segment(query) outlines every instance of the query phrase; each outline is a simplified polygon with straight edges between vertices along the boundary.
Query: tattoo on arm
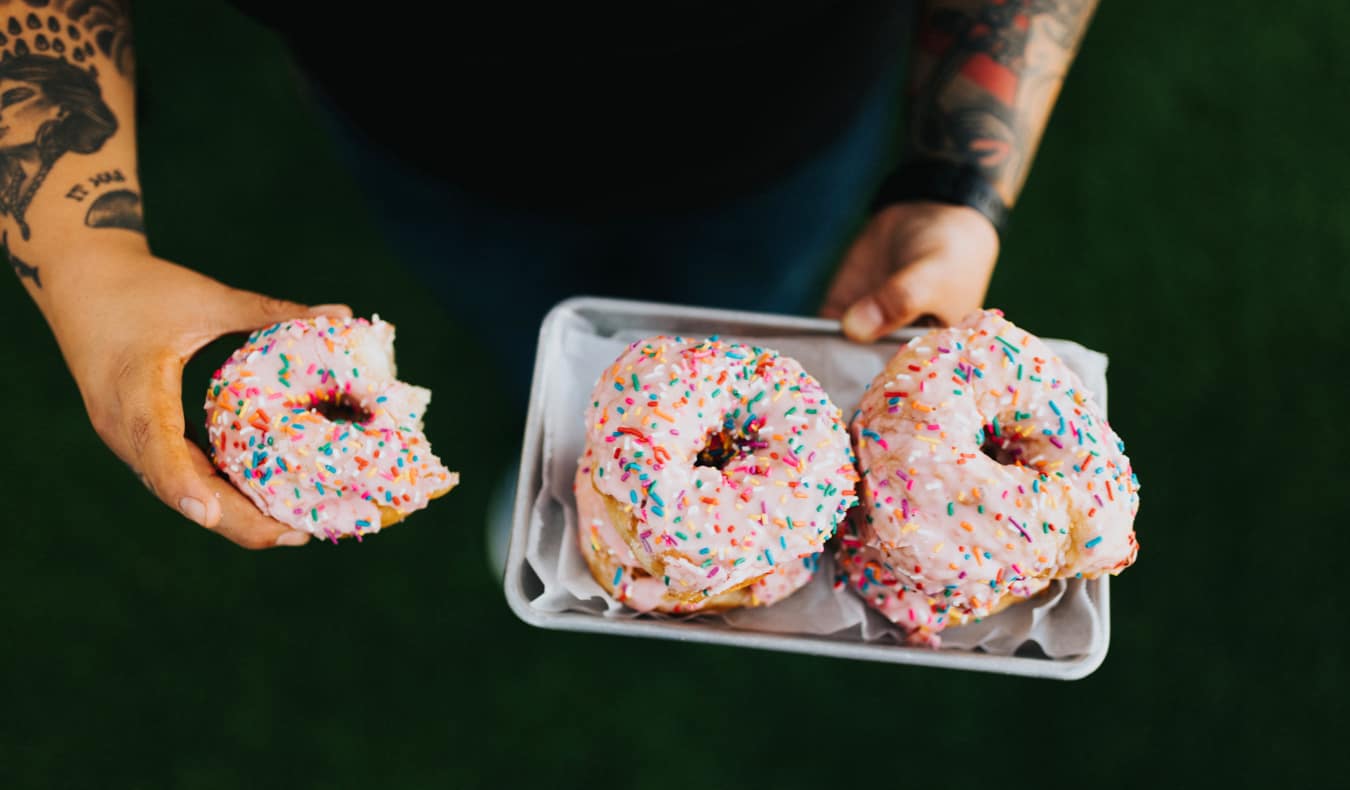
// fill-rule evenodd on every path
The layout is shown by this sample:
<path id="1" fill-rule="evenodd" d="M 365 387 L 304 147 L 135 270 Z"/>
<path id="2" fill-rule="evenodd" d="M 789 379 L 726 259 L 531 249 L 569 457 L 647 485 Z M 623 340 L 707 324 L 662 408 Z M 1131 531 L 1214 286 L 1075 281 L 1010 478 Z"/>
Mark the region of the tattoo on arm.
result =
<path id="1" fill-rule="evenodd" d="M 74 184 L 66 194 L 67 198 L 80 203 L 91 194 L 91 190 L 96 190 L 103 186 L 116 182 L 125 182 L 125 176 L 119 168 L 114 170 L 96 173 L 88 178 L 89 187 L 79 183 Z"/>
<path id="2" fill-rule="evenodd" d="M 92 228 L 118 228 L 145 233 L 139 194 L 130 189 L 118 189 L 105 193 L 94 199 L 85 216 L 85 224 Z M 88 186 L 76 182 L 65 195 L 74 202 L 83 202 L 96 191 L 105 186 L 116 183 L 123 183 L 127 180 L 120 169 L 95 174 L 88 179 Z"/>
<path id="3" fill-rule="evenodd" d="M 116 228 L 129 230 L 144 234 L 145 231 L 139 195 L 131 190 L 122 189 L 108 192 L 102 195 L 93 202 L 86 213 L 85 224 L 92 228 Z"/>
<path id="4" fill-rule="evenodd" d="M 123 3 L 116 0 L 0 0 L 0 216 L 12 217 L 24 241 L 32 238 L 26 211 L 56 161 L 68 153 L 87 154 L 97 152 L 118 129 L 118 121 L 102 97 L 96 58 L 110 63 L 119 74 L 129 76 L 133 68 L 130 20 Z"/>
<path id="5" fill-rule="evenodd" d="M 975 166 L 988 178 L 1008 205 L 1012 205 L 1027 175 L 1029 165 L 1062 82 L 1098 0 L 932 0 L 920 26 L 907 157 L 937 158 Z"/>

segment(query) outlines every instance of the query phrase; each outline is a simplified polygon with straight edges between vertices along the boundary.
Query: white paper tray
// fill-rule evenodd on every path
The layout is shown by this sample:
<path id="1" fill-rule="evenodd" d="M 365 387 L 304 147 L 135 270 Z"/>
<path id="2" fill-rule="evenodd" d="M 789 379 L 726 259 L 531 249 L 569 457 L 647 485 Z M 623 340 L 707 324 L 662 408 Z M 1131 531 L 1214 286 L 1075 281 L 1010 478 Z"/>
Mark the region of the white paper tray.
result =
<path id="1" fill-rule="evenodd" d="M 541 325 L 514 508 L 511 542 L 504 577 L 505 594 L 510 607 L 524 622 L 544 628 L 700 642 L 864 660 L 1072 680 L 1087 676 L 1101 664 L 1110 645 L 1109 577 L 1086 581 L 1086 591 L 1100 625 L 1086 653 L 1069 657 L 1049 658 L 1032 643 L 1014 655 L 995 655 L 976 650 L 915 648 L 898 642 L 866 642 L 853 634 L 832 635 L 777 633 L 742 630 L 712 618 L 662 619 L 646 616 L 620 620 L 582 611 L 548 611 L 532 605 L 543 585 L 525 556 L 530 539 L 532 505 L 541 492 L 547 383 L 556 377 L 597 376 L 599 371 L 574 371 L 559 363 L 560 326 L 567 321 L 586 320 L 600 336 L 620 333 L 747 336 L 771 334 L 839 338 L 838 322 L 807 318 L 585 297 L 576 297 L 556 305 Z M 1104 379 L 1092 389 L 1104 409 L 1106 398 Z M 903 342 L 919 332 L 909 328 L 893 334 L 892 338 Z M 535 524 L 539 530 L 563 529 L 562 524 Z"/>

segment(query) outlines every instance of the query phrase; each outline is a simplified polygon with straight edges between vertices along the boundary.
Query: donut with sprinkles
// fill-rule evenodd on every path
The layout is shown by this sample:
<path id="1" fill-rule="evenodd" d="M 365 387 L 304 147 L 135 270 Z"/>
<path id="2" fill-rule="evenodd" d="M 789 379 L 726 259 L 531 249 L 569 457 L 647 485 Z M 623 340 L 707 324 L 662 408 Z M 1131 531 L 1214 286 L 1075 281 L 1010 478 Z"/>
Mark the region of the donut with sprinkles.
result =
<path id="1" fill-rule="evenodd" d="M 668 597 L 666 584 L 648 573 L 638 564 L 631 551 L 612 525 L 610 510 L 590 481 L 594 458 L 589 449 L 578 464 L 574 488 L 577 506 L 578 545 L 593 577 L 616 600 L 639 612 L 659 612 L 673 614 L 720 612 L 735 608 L 766 606 L 785 598 L 811 581 L 819 562 L 819 553 L 796 560 L 777 563 L 773 571 L 749 585 L 690 603 Z"/>
<path id="2" fill-rule="evenodd" d="M 663 599 L 688 605 L 754 584 L 780 567 L 820 553 L 855 500 L 857 474 L 843 417 L 819 384 L 797 362 L 770 349 L 713 338 L 703 340 L 658 336 L 632 343 L 600 377 L 585 416 L 590 484 L 601 498 L 611 524 L 641 568 L 665 587 Z"/>
<path id="3" fill-rule="evenodd" d="M 290 527 L 334 540 L 344 537 L 362 538 L 396 522 L 452 489 L 459 481 L 432 452 L 422 426 L 431 391 L 396 380 L 393 351 L 394 327 L 375 316 L 370 320 L 321 317 L 283 322 L 253 333 L 213 376 L 204 403 L 213 463 L 263 512 Z"/>
<path id="4" fill-rule="evenodd" d="M 1120 573 L 1137 558 L 1138 544 L 1133 524 L 1139 505 L 1139 484 L 1123 444 L 1082 382 L 1041 340 L 991 310 L 974 313 L 956 326 L 931 332 L 904 345 L 870 386 L 849 426 L 861 472 L 861 507 L 842 532 L 837 556 L 842 570 L 839 579 L 908 633 L 912 642 L 937 645 L 940 630 L 986 616 L 1045 589 L 1052 580 Z"/>

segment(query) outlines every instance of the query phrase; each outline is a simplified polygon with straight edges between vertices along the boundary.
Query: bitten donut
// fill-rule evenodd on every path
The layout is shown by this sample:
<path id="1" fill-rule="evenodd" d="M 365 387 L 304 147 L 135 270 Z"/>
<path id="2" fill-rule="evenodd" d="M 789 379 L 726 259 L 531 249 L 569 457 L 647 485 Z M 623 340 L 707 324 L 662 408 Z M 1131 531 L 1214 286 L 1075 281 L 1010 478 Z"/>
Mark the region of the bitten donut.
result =
<path id="1" fill-rule="evenodd" d="M 1039 339 L 1010 323 L 997 310 L 974 313 L 955 327 L 932 331 L 904 346 L 869 387 L 850 426 L 862 474 L 862 513 L 843 533 L 838 555 L 847 583 L 887 617 L 911 632 L 913 640 L 935 643 L 938 630 L 998 611 L 1045 588 L 1052 579 L 1117 574 L 1133 562 L 1139 549 L 1132 523 L 1139 506 L 1138 483 L 1121 441 L 1077 376 Z"/>
<path id="2" fill-rule="evenodd" d="M 320 318 L 284 322 L 253 333 L 213 376 L 204 405 L 214 464 L 265 513 L 290 527 L 332 539 L 369 534 L 396 522 L 454 488 L 459 476 L 447 470 L 432 452 L 421 426 L 431 392 L 396 380 L 393 353 L 394 327 L 375 316 L 372 320 Z"/>
<path id="3" fill-rule="evenodd" d="M 659 336 L 633 343 L 599 379 L 586 415 L 587 442 L 595 460 L 590 476 L 617 533 L 631 551 L 636 564 L 665 585 L 668 599 L 690 605 L 752 584 L 780 566 L 820 552 L 853 502 L 857 477 L 848 436 L 840 414 L 818 383 L 794 361 L 768 349 L 722 341 Z"/>
<path id="4" fill-rule="evenodd" d="M 590 480 L 594 459 L 589 449 L 578 464 L 575 485 L 578 516 L 578 544 L 592 575 L 600 585 L 618 601 L 639 612 L 659 611 L 667 613 L 716 612 L 743 607 L 767 606 L 790 595 L 812 580 L 820 554 L 809 555 L 801 559 L 779 563 L 774 570 L 751 584 L 691 603 L 683 603 L 666 595 L 667 587 L 661 580 L 650 575 L 637 562 L 629 549 L 610 522 L 610 511 Z"/>

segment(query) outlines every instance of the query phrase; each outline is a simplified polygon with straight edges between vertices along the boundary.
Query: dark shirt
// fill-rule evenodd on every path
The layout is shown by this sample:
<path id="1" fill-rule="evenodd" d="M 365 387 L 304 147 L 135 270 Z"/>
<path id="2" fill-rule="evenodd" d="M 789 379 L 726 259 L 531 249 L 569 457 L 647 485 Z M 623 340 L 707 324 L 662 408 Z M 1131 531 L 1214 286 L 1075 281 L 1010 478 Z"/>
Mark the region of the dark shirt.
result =
<path id="1" fill-rule="evenodd" d="M 851 120 L 868 91 L 904 50 L 908 2 L 833 3 L 814 0 L 691 2 L 662 6 L 662 12 L 607 13 L 573 4 L 475 4 L 461 11 L 444 4 L 398 4 L 350 15 L 287 3 L 232 0 L 237 6 L 279 32 L 320 93 L 369 139 L 421 170 L 477 193 L 515 205 L 545 208 L 666 210 L 701 205 L 762 187 L 827 144 Z"/>

